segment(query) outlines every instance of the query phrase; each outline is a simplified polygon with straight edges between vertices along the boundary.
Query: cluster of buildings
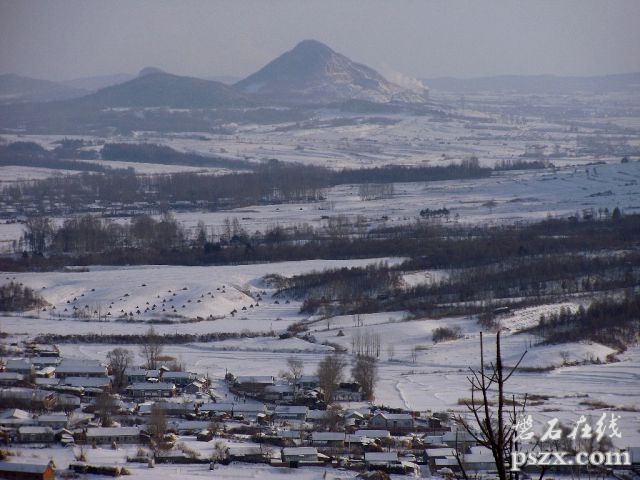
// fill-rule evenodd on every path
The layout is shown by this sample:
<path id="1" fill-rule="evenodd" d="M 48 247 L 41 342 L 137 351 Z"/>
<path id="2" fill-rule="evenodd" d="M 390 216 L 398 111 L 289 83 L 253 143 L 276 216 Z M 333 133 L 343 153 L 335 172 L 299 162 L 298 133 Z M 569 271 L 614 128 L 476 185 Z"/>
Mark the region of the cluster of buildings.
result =
<path id="1" fill-rule="evenodd" d="M 113 379 L 107 367 L 96 360 L 63 358 L 55 347 L 32 345 L 23 352 L 24 356 L 8 358 L 0 363 L 0 399 L 5 403 L 19 403 L 27 390 L 41 392 L 54 392 L 56 400 L 68 400 L 72 402 L 71 397 L 89 397 L 112 391 Z M 136 399 L 162 397 L 172 397 L 184 393 L 197 394 L 206 390 L 206 379 L 190 372 L 172 371 L 165 367 L 154 370 L 145 369 L 140 367 L 130 367 L 125 370 L 128 385 L 122 395 Z"/>
<path id="2" fill-rule="evenodd" d="M 477 443 L 472 435 L 456 425 L 447 412 L 418 412 L 388 409 L 363 402 L 358 384 L 340 384 L 339 395 L 350 403 L 337 402 L 328 407 L 319 400 L 319 381 L 317 376 L 302 376 L 295 381 L 278 379 L 272 376 L 228 376 L 213 382 L 190 372 L 132 367 L 125 370 L 127 385 L 117 394 L 110 394 L 114 377 L 107 367 L 98 362 L 60 357 L 55 347 L 30 345 L 21 355 L 2 361 L 0 399 L 0 447 L 81 446 L 111 448 L 139 445 L 150 462 L 209 463 L 213 460 L 179 451 L 184 441 L 222 443 L 224 447 L 215 461 L 263 463 L 281 467 L 329 466 L 356 470 L 381 470 L 396 474 L 454 473 L 460 470 L 461 458 L 466 472 L 491 472 L 495 470 L 491 452 Z M 6 473 L 14 464 L 0 461 L 0 478 L 51 478 L 52 465 L 34 465 L 30 472 Z M 158 411 L 162 412 L 162 444 L 157 442 L 153 429 L 157 422 Z M 106 392 L 112 401 L 105 421 L 102 401 Z"/>
<path id="3" fill-rule="evenodd" d="M 268 375 L 245 376 L 232 377 L 230 390 L 240 395 L 275 403 L 299 403 L 319 407 L 323 407 L 322 396 L 319 384 L 319 377 L 315 375 L 303 375 L 294 381 L 281 379 Z M 342 382 L 338 387 L 333 395 L 334 401 L 345 402 L 358 402 L 363 401 L 363 395 L 360 385 L 354 382 Z"/>

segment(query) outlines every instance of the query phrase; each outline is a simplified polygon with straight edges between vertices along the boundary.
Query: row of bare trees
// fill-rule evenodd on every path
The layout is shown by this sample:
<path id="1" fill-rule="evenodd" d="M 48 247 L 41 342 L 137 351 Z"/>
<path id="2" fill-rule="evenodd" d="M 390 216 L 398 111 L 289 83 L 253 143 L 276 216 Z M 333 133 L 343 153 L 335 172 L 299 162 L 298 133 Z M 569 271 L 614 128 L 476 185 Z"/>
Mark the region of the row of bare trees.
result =
<path id="1" fill-rule="evenodd" d="M 380 356 L 381 346 L 381 337 L 380 333 L 368 329 L 364 331 L 357 329 L 352 333 L 351 344 L 352 354 L 358 357 L 364 356 L 367 357 L 373 357 L 377 358 Z"/>
<path id="2" fill-rule="evenodd" d="M 358 194 L 361 200 L 365 201 L 383 199 L 388 199 L 393 198 L 395 192 L 395 188 L 393 183 L 385 184 L 377 184 L 365 183 L 359 185 L 358 190 Z"/>

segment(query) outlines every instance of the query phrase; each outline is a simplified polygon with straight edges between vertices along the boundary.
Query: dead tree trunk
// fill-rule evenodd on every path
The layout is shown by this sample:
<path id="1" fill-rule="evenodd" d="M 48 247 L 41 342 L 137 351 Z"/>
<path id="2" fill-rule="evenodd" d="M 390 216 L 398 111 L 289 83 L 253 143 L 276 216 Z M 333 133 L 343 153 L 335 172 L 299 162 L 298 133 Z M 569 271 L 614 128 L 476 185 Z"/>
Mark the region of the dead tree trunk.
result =
<path id="1" fill-rule="evenodd" d="M 505 384 L 516 370 L 524 357 L 526 350 L 522 355 L 515 366 L 505 369 L 502 360 L 500 338 L 500 331 L 496 336 L 496 356 L 495 361 L 485 367 L 483 336 L 480 332 L 480 369 L 470 368 L 471 374 L 467 377 L 471 387 L 471 400 L 464 402 L 474 421 L 469 423 L 462 415 L 458 419 L 466 431 L 478 444 L 491 450 L 495 463 L 499 480 L 506 480 L 509 475 L 507 467 L 507 460 L 513 444 L 515 416 L 515 408 L 512 415 L 505 412 Z M 468 478 L 461 452 L 456 451 L 456 459 L 463 478 Z M 526 404 L 526 395 L 522 405 L 523 412 Z"/>

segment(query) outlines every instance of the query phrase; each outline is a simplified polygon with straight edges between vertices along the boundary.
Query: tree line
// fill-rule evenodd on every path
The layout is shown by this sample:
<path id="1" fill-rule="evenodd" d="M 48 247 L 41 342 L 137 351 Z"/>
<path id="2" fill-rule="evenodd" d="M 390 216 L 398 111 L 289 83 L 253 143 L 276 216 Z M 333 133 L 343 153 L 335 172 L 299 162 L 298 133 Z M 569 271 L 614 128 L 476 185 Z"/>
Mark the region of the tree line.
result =
<path id="1" fill-rule="evenodd" d="M 44 306 L 46 302 L 38 292 L 27 286 L 21 283 L 12 281 L 8 283 L 0 286 L 0 311 L 10 312 L 11 311 L 25 311 Z"/>
<path id="2" fill-rule="evenodd" d="M 103 159 L 107 160 L 143 163 L 151 163 L 171 165 L 181 165 L 201 167 L 213 167 L 230 169 L 235 170 L 252 170 L 256 164 L 243 160 L 233 159 L 217 156 L 207 156 L 195 153 L 178 151 L 168 146 L 161 145 L 150 143 L 105 143 L 101 150 L 101 155 Z"/>
<path id="3" fill-rule="evenodd" d="M 137 175 L 133 169 L 112 169 L 91 163 L 80 163 L 78 170 L 100 170 L 102 173 L 88 173 L 17 182 L 3 186 L 0 192 L 4 201 L 21 213 L 30 213 L 34 209 L 42 214 L 86 211 L 88 205 L 109 209 L 135 204 L 140 208 L 167 209 L 173 207 L 217 210 L 251 205 L 324 200 L 328 188 L 343 184 L 372 184 L 360 192 L 363 198 L 385 198 L 393 195 L 392 182 L 416 182 L 485 177 L 491 175 L 491 169 L 481 167 L 477 162 L 467 161 L 446 166 L 425 166 L 413 167 L 393 166 L 365 169 L 335 171 L 322 167 L 280 162 L 275 159 L 258 164 L 234 163 L 235 168 L 246 168 L 241 172 L 219 175 L 188 172 L 148 175 Z M 25 165 L 37 166 L 33 158 L 48 158 L 54 154 L 37 146 L 38 155 L 27 154 Z M 128 145 L 124 147 L 107 144 L 107 151 L 142 147 Z M 193 155 L 172 151 L 167 157 L 177 156 L 191 159 Z M 196 156 L 204 162 L 223 161 Z M 13 164 L 22 156 L 10 154 Z M 150 154 L 139 159 L 161 158 Z M 54 163 L 51 168 L 63 168 L 60 163 Z M 122 158 L 118 152 L 110 154 L 117 158 Z M 164 150 L 165 147 L 145 147 Z"/>
<path id="4" fill-rule="evenodd" d="M 37 167 L 63 170 L 67 170 L 89 172 L 106 172 L 111 170 L 110 167 L 105 166 L 95 163 L 77 160 L 73 158 L 83 158 L 75 154 L 73 155 L 66 143 L 62 144 L 52 151 L 47 150 L 35 142 L 14 142 L 6 145 L 0 145 L 0 166 L 14 166 Z M 93 157 L 88 153 L 84 158 L 88 159 Z"/>
<path id="5" fill-rule="evenodd" d="M 544 303 L 570 295 L 619 290 L 640 285 L 640 271 L 632 265 L 640 265 L 640 253 L 628 252 L 617 255 L 602 252 L 588 257 L 579 254 L 537 255 L 455 270 L 440 281 L 409 287 L 403 286 L 402 274 L 414 271 L 408 262 L 395 266 L 380 264 L 365 267 L 336 269 L 293 276 L 283 280 L 274 278 L 280 294 L 303 300 L 301 312 L 309 314 L 325 314 L 338 315 L 406 310 L 416 315 L 466 314 L 491 312 L 495 306 L 513 304 L 531 305 Z"/>
<path id="6" fill-rule="evenodd" d="M 142 215 L 122 224 L 98 217 L 74 217 L 57 226 L 45 217 L 32 217 L 27 220 L 23 240 L 15 246 L 18 253 L 24 249 L 22 256 L 0 256 L 0 267 L 6 271 L 59 268 L 68 265 L 104 264 L 108 265 L 141 264 L 203 265 L 326 259 L 370 258 L 394 256 L 408 257 L 404 270 L 422 270 L 436 268 L 462 268 L 510 262 L 529 257 L 556 255 L 615 249 L 621 251 L 634 250 L 640 225 L 640 215 L 625 215 L 606 217 L 601 220 L 549 220 L 515 226 L 485 226 L 445 225 L 419 220 L 410 224 L 364 229 L 355 224 L 340 229 L 304 226 L 285 228 L 277 225 L 260 232 L 248 233 L 238 220 L 227 221 L 219 233 L 208 231 L 202 224 L 194 230 L 186 230 L 169 215 L 154 218 Z M 565 262 L 586 263 L 586 259 L 574 258 Z M 501 281 L 501 272 L 494 272 L 496 283 Z M 520 270 L 528 275 L 525 264 Z"/>
<path id="7" fill-rule="evenodd" d="M 640 334 L 640 293 L 636 290 L 629 290 L 621 297 L 610 296 L 595 300 L 586 308 L 581 305 L 573 312 L 564 307 L 558 312 L 545 315 L 541 315 L 537 326 L 532 329 L 532 333 L 538 334 L 545 342 L 552 343 L 576 342 L 586 340 L 592 340 L 624 351 L 628 344 L 637 342 Z"/>

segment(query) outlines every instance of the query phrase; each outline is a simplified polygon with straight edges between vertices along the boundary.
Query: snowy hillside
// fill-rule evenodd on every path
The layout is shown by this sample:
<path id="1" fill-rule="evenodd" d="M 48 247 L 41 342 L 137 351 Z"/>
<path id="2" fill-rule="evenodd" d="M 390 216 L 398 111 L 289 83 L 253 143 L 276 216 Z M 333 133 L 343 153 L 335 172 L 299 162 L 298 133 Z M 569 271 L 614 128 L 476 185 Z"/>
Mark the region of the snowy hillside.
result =
<path id="1" fill-rule="evenodd" d="M 246 93 L 256 94 L 289 102 L 317 102 L 326 103 L 350 99 L 355 99 L 381 103 L 393 101 L 408 102 L 421 102 L 425 100 L 421 92 L 413 92 L 390 82 L 373 69 L 353 61 L 315 40 L 306 40 L 301 42 L 293 49 L 280 56 L 255 73 L 235 84 Z"/>

